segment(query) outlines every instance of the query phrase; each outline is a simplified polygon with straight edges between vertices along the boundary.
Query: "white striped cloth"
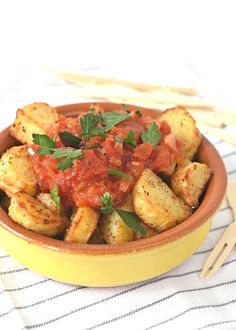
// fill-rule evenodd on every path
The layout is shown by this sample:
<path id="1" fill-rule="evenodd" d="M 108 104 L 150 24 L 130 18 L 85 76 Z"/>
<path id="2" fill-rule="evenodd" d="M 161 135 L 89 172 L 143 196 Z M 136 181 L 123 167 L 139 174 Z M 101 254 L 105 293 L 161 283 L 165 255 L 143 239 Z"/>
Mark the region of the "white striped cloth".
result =
<path id="1" fill-rule="evenodd" d="M 221 236 L 228 224 L 232 222 L 232 213 L 225 200 L 213 222 L 212 228 L 206 240 L 190 259 L 175 269 L 163 275 L 141 283 L 129 286 L 109 288 L 90 288 L 59 283 L 32 272 L 21 265 L 0 249 L 0 329 L 43 329 L 78 329 L 82 330 L 95 329 L 109 330 L 122 329 L 134 329 L 138 330 L 157 329 L 165 330 L 174 329 L 185 329 L 198 330 L 202 329 L 231 330 L 236 329 L 236 247 L 231 253 L 215 276 L 210 279 L 201 279 L 198 275 L 207 256 Z M 211 136 L 207 135 L 222 156 L 227 169 L 229 181 L 236 181 L 236 148 Z M 32 102 L 25 97 L 17 99 L 15 94 L 19 91 L 15 89 L 1 104 L 1 117 L 0 128 L 2 128 L 13 119 L 15 111 L 3 111 L 16 105 Z M 52 101 L 57 89 L 69 88 L 62 84 L 47 80 L 43 81 L 44 91 L 53 88 L 53 93 L 46 99 L 35 94 L 31 95 L 34 101 L 38 100 L 56 104 Z M 27 82 L 26 73 L 21 71 L 17 84 L 21 81 Z M 63 100 L 56 99 L 58 103 L 68 103 L 65 96 Z M 8 102 L 11 97 L 12 103 Z"/>

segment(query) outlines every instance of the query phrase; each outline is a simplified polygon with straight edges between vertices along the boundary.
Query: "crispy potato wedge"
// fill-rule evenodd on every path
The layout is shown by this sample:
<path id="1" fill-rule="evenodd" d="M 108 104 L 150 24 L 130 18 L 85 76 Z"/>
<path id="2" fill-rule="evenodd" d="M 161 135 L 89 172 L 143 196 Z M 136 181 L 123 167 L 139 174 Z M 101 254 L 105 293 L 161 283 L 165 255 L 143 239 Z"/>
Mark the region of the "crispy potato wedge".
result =
<path id="1" fill-rule="evenodd" d="M 11 199 L 9 210 L 9 215 L 13 221 L 18 223 L 26 228 L 44 235 L 53 237 L 64 232 L 68 224 L 66 219 L 57 215 L 49 209 L 41 202 L 37 199 L 23 192 L 16 192 Z"/>
<path id="2" fill-rule="evenodd" d="M 139 232 L 135 232 L 135 240 L 139 240 L 140 239 L 152 237 L 158 234 L 158 231 L 155 229 L 150 227 L 142 221 L 141 220 L 140 224 L 146 231 L 146 235 L 144 235 Z"/>
<path id="3" fill-rule="evenodd" d="M 33 169 L 33 165 L 30 156 L 27 151 L 27 146 L 26 145 L 22 146 L 15 146 L 6 151 L 2 156 L 0 162 L 0 189 L 6 192 L 8 196 L 12 196 L 15 193 L 19 191 L 23 191 L 32 196 L 36 195 L 37 191 L 37 181 L 35 173 Z"/>
<path id="4" fill-rule="evenodd" d="M 159 119 L 160 122 L 165 120 L 170 126 L 173 134 L 181 141 L 182 145 L 183 157 L 192 160 L 201 142 L 201 135 L 199 131 L 196 126 L 194 118 L 183 108 L 177 107 L 178 108 L 168 109 L 162 113 Z"/>
<path id="5" fill-rule="evenodd" d="M 114 211 L 111 214 L 102 218 L 99 225 L 99 230 L 103 238 L 107 244 L 120 244 L 126 242 L 133 241 L 135 238 L 135 231 L 128 227 L 125 223 L 117 213 L 118 212 Z M 118 206 L 116 207 L 118 208 L 127 211 L 134 211 L 134 208 L 131 194 L 127 196 L 125 201 Z"/>
<path id="6" fill-rule="evenodd" d="M 199 204 L 198 200 L 202 193 L 204 189 L 212 174 L 210 168 L 205 164 L 200 163 L 196 162 L 193 162 L 181 167 L 175 171 L 171 178 L 171 187 L 177 196 L 181 198 L 190 206 L 196 208 Z"/>
<path id="7" fill-rule="evenodd" d="M 90 238 L 95 230 L 96 229 L 100 214 L 97 211 L 90 207 L 85 207 L 85 206 L 77 209 L 73 214 L 71 224 L 66 233 L 64 240 L 68 242 L 81 243 L 87 243 Z"/>
<path id="8" fill-rule="evenodd" d="M 60 215 L 64 216 L 68 216 L 67 213 L 68 213 L 67 211 L 61 203 L 59 207 L 52 198 L 50 193 L 40 193 L 37 195 L 37 199 L 39 200 L 48 208 L 53 212 Z"/>
<path id="9" fill-rule="evenodd" d="M 192 211 L 190 207 L 184 203 L 184 201 L 177 197 L 169 187 L 156 175 L 149 169 L 145 169 L 140 177 L 137 181 L 134 187 L 133 192 L 133 199 L 135 211 L 138 216 L 149 226 L 156 229 L 161 232 L 173 227 L 177 224 L 181 222 L 191 215 Z"/>
<path id="10" fill-rule="evenodd" d="M 11 127 L 11 135 L 24 144 L 32 144 L 32 133 L 42 134 L 46 134 L 51 125 L 58 121 L 58 114 L 55 108 L 52 107 L 45 103 L 34 103 L 26 106 L 21 109 L 17 110 L 16 118 L 14 122 Z"/>

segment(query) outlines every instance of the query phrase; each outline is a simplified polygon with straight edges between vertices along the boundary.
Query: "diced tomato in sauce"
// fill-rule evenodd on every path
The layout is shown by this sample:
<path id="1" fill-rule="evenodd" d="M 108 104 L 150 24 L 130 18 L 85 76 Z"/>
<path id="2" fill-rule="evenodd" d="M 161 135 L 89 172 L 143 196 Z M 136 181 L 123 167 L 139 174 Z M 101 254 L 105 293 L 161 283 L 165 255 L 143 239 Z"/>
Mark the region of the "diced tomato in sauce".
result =
<path id="1" fill-rule="evenodd" d="M 145 168 L 149 168 L 158 173 L 166 170 L 171 163 L 180 156 L 181 145 L 171 132 L 169 125 L 164 120 L 159 126 L 162 136 L 158 145 L 154 146 L 149 142 L 143 143 L 141 137 L 142 132 L 152 123 L 153 119 L 147 116 L 140 116 L 132 112 L 129 118 L 121 122 L 115 126 L 108 132 L 106 138 L 95 136 L 86 141 L 82 141 L 82 144 L 99 144 L 98 147 L 89 150 L 83 149 L 83 159 L 73 161 L 73 167 L 62 170 L 57 170 L 57 165 L 61 160 L 55 160 L 53 155 L 41 155 L 36 152 L 41 147 L 33 145 L 32 148 L 35 152 L 32 156 L 35 171 L 41 191 L 46 192 L 50 192 L 55 184 L 58 186 L 59 191 L 62 201 L 65 205 L 81 207 L 82 206 L 90 206 L 94 208 L 101 208 L 101 197 L 105 192 L 109 192 L 112 196 L 115 205 L 120 203 L 126 194 L 130 192 L 139 176 Z M 85 115 L 82 113 L 77 117 L 67 118 L 62 115 L 59 116 L 59 121 L 48 133 L 51 137 L 63 131 L 67 131 L 79 137 L 82 131 L 80 124 L 80 118 Z M 108 174 L 108 169 L 118 169 L 130 176 L 131 180 Z M 133 131 L 135 136 L 136 146 L 132 146 L 122 141 L 128 135 L 129 131 Z M 60 148 L 64 147 L 57 135 L 56 146 Z"/>

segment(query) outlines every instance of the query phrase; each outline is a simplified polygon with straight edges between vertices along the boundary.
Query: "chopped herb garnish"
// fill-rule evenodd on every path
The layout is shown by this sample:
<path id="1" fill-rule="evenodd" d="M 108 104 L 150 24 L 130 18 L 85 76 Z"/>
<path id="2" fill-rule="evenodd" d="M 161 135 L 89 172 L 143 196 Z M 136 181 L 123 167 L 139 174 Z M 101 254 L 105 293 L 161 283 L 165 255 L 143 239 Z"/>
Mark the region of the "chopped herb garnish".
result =
<path id="1" fill-rule="evenodd" d="M 66 157 L 66 158 L 59 163 L 58 164 L 57 169 L 59 169 L 64 170 L 73 166 L 73 160 L 78 159 L 82 159 L 83 155 L 82 149 L 76 149 L 56 148 L 55 140 L 54 142 L 49 136 L 45 135 L 37 134 L 33 134 L 33 142 L 38 145 L 42 145 L 44 148 L 39 149 L 36 153 L 43 155 L 47 155 L 54 154 L 54 159 L 58 159 Z"/>
<path id="2" fill-rule="evenodd" d="M 66 157 L 66 158 L 62 160 L 62 161 L 58 163 L 57 168 L 59 170 L 64 170 L 68 168 L 71 168 L 73 165 L 73 159 L 69 157 Z"/>
<path id="3" fill-rule="evenodd" d="M 128 227 L 144 235 L 146 235 L 146 231 L 145 228 L 140 225 L 140 220 L 137 215 L 133 212 L 129 212 L 124 210 L 119 209 L 115 209 L 115 210 L 117 213 L 125 223 Z"/>
<path id="4" fill-rule="evenodd" d="M 131 116 L 128 114 L 123 114 L 116 112 L 112 112 L 101 114 L 96 114 L 93 112 L 90 113 L 85 115 L 80 119 L 80 123 L 82 130 L 82 136 L 87 140 L 92 137 L 95 136 L 99 136 L 103 138 L 107 138 L 105 132 L 108 132 L 112 127 L 125 120 L 129 118 Z M 99 122 L 102 126 L 96 126 Z"/>
<path id="5" fill-rule="evenodd" d="M 95 112 L 96 110 L 94 106 L 90 106 L 89 109 L 90 112 Z"/>
<path id="6" fill-rule="evenodd" d="M 56 159 L 65 158 L 63 157 L 68 157 L 74 159 L 81 159 L 83 155 L 83 153 L 81 149 L 61 149 L 57 148 L 59 149 L 55 149 L 54 154 L 54 158 Z"/>
<path id="7" fill-rule="evenodd" d="M 140 110 L 136 110 L 135 113 L 137 115 L 140 117 L 142 117 L 143 116 Z"/>
<path id="8" fill-rule="evenodd" d="M 108 215 L 112 213 L 113 209 L 113 202 L 112 197 L 110 193 L 107 192 L 105 193 L 101 196 L 101 201 L 102 207 L 100 208 L 100 212 L 105 215 Z"/>
<path id="9" fill-rule="evenodd" d="M 103 138 L 105 138 L 108 136 L 105 134 L 105 130 L 104 127 L 102 127 L 98 126 L 94 128 L 92 132 L 92 135 L 90 136 L 99 136 Z"/>
<path id="10" fill-rule="evenodd" d="M 107 169 L 108 174 L 116 176 L 127 179 L 127 180 L 131 181 L 131 177 L 125 173 L 119 170 L 109 168 L 108 171 Z"/>
<path id="11" fill-rule="evenodd" d="M 33 140 L 32 138 L 34 144 L 42 146 L 46 148 L 55 148 L 56 146 L 56 145 L 55 141 L 48 136 L 49 135 L 39 134 L 32 134 L 32 135 Z"/>
<path id="12" fill-rule="evenodd" d="M 38 150 L 37 153 L 43 155 L 49 155 L 53 153 L 54 148 L 42 148 Z"/>
<path id="13" fill-rule="evenodd" d="M 119 137 L 115 136 L 113 138 L 115 142 L 123 142 L 123 139 Z"/>
<path id="14" fill-rule="evenodd" d="M 82 148 L 84 149 L 93 149 L 101 147 L 101 144 L 99 143 L 95 143 L 97 144 L 87 144 L 87 145 Z"/>
<path id="15" fill-rule="evenodd" d="M 106 135 L 103 127 L 96 127 L 97 123 L 101 122 L 101 117 L 100 115 L 96 115 L 93 113 L 89 113 L 80 118 L 80 123 L 82 130 L 82 135 L 86 140 L 94 136 L 100 136 L 104 138 L 106 137 Z"/>
<path id="16" fill-rule="evenodd" d="M 136 146 L 136 140 L 135 133 L 133 131 L 129 131 L 127 137 L 123 138 L 123 139 L 119 137 L 115 136 L 113 137 L 114 141 L 119 142 L 123 142 L 128 144 L 134 147 Z"/>
<path id="17" fill-rule="evenodd" d="M 85 139 L 87 139 L 94 135 L 92 133 L 92 132 L 98 122 L 97 118 L 98 117 L 93 114 L 94 113 L 90 113 L 85 115 L 81 118 L 80 119 L 80 123 L 82 130 L 82 134 Z"/>
<path id="18" fill-rule="evenodd" d="M 104 132 L 110 131 L 112 127 L 125 120 L 131 117 L 130 116 L 129 114 L 124 114 L 116 112 L 109 112 L 101 115 L 102 119 L 102 123 L 103 123 L 105 127 L 104 128 Z"/>
<path id="19" fill-rule="evenodd" d="M 109 215 L 110 214 L 114 211 L 118 214 L 128 227 L 144 235 L 146 235 L 146 230 L 140 224 L 140 220 L 137 215 L 133 212 L 129 212 L 124 210 L 114 208 L 113 206 L 113 202 L 112 197 L 110 193 L 106 192 L 101 197 L 101 201 L 102 207 L 100 208 L 100 212 L 105 215 Z"/>
<path id="20" fill-rule="evenodd" d="M 148 130 L 149 131 L 143 132 L 142 131 L 141 137 L 144 143 L 146 142 L 150 142 L 153 146 L 156 146 L 158 143 L 161 137 L 161 132 L 158 130 L 157 125 L 155 122 L 153 122 L 149 125 Z"/>
<path id="21" fill-rule="evenodd" d="M 60 206 L 60 202 L 61 202 L 59 194 L 58 186 L 56 185 L 55 184 L 51 192 L 51 196 L 54 202 L 59 206 Z"/>
<path id="22" fill-rule="evenodd" d="M 127 106 L 127 105 L 123 103 L 122 105 L 121 103 L 121 106 L 123 109 L 124 110 L 128 113 L 130 113 L 130 111 Z"/>
<path id="23" fill-rule="evenodd" d="M 67 157 L 57 164 L 57 169 L 62 170 L 64 170 L 73 166 L 73 160 L 78 159 L 82 159 L 83 155 L 83 153 L 82 149 L 71 150 L 69 149 L 56 149 L 54 153 L 54 158 L 57 159 Z"/>
<path id="24" fill-rule="evenodd" d="M 124 142 L 134 147 L 136 146 L 136 140 L 135 133 L 133 131 L 129 131 L 127 137 L 123 139 L 123 143 Z"/>
<path id="25" fill-rule="evenodd" d="M 60 139 L 64 146 L 68 147 L 72 147 L 77 148 L 79 147 L 81 142 L 81 138 L 78 137 L 67 131 L 63 131 L 58 134 L 60 138 Z"/>

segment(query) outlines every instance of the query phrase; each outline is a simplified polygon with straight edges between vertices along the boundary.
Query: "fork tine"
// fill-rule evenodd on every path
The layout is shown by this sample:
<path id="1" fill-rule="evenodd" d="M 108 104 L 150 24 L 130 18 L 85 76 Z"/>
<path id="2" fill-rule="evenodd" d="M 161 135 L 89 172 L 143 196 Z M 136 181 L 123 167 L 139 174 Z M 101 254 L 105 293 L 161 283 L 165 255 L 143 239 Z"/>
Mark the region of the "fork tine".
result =
<path id="1" fill-rule="evenodd" d="M 236 227 L 236 222 L 234 222 L 227 228 L 219 241 L 216 245 L 212 252 L 211 252 L 209 256 L 204 264 L 203 268 L 200 274 L 200 277 L 204 277 L 211 266 L 217 258 L 219 254 L 225 245 L 225 244 L 230 243 L 229 238 L 231 238 L 232 234 Z M 232 237 L 232 242 L 234 242 L 233 244 L 235 243 L 236 239 L 236 234 L 235 237 Z"/>
<path id="2" fill-rule="evenodd" d="M 208 277 L 210 277 L 217 272 L 217 271 L 221 266 L 224 261 L 232 249 L 235 243 L 233 240 L 231 243 L 227 245 L 218 258 L 216 262 L 212 268 L 206 275 Z"/>
<path id="3" fill-rule="evenodd" d="M 231 208 L 233 213 L 234 219 L 235 222 L 236 220 L 236 202 L 235 204 L 236 196 L 236 182 L 232 182 L 228 184 L 227 191 L 227 198 L 229 205 Z"/>

